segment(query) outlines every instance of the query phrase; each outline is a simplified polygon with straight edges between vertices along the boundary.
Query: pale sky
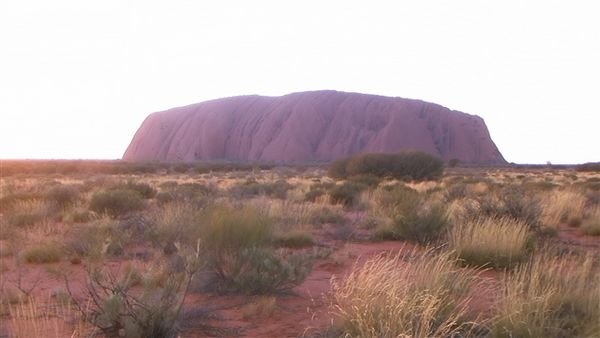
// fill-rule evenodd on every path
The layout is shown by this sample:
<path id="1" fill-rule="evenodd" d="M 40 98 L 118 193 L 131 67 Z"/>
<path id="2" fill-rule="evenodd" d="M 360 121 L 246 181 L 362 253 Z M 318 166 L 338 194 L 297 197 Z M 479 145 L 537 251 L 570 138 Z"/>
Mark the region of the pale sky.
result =
<path id="1" fill-rule="evenodd" d="M 120 159 L 143 119 L 152 112 L 222 97 L 247 94 L 280 95 L 298 91 L 328 89 L 420 99 L 483 117 L 497 146 L 508 161 L 520 163 L 577 163 L 600 160 L 600 5 L 592 1 L 323 1 L 166 1 L 0 0 L 0 158 L 87 159 Z"/>

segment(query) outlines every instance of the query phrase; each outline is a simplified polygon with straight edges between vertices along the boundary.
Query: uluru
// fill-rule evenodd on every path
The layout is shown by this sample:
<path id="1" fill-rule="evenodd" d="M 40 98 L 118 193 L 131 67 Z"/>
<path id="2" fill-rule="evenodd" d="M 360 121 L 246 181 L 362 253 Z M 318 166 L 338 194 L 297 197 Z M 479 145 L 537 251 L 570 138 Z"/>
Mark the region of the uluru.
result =
<path id="1" fill-rule="evenodd" d="M 502 164 L 506 162 L 491 138 L 484 120 L 478 116 L 449 109 L 440 105 L 419 100 L 326 90 L 320 91 L 301 92 L 275 97 L 252 95 L 223 98 L 152 113 L 144 120 L 124 154 L 123 160 L 134 161 L 185 162 L 214 160 L 241 161 L 264 161 L 286 163 L 326 162 L 361 152 L 397 152 L 405 150 L 418 150 L 437 156 L 446 161 L 456 159 L 464 163 L 483 164 Z"/>

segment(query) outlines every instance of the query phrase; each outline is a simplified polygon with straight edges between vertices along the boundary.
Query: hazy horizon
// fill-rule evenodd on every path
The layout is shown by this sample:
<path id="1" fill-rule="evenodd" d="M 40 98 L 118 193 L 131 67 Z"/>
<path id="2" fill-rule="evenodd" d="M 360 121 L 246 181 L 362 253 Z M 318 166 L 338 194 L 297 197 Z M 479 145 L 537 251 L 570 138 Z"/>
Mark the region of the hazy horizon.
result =
<path id="1" fill-rule="evenodd" d="M 277 96 L 301 91 L 332 90 L 418 99 L 484 118 L 494 143 L 508 162 L 570 164 L 600 161 L 597 137 L 600 114 L 596 100 L 600 69 L 600 22 L 595 19 L 594 2 L 510 1 L 494 4 L 471 1 L 436 1 L 413 3 L 382 2 L 368 3 L 345 1 L 287 3 L 271 1 L 202 3 L 193 1 L 156 2 L 152 1 L 107 1 L 99 3 L 72 1 L 9 1 L 0 2 L 0 159 L 120 159 L 147 114 L 218 98 L 251 94 Z"/>

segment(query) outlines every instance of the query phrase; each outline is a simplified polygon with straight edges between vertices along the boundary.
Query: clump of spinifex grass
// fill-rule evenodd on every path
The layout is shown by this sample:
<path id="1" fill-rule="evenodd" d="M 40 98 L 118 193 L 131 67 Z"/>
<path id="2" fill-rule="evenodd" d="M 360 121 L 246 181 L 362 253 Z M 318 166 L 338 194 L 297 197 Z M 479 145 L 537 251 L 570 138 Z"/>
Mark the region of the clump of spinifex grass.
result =
<path id="1" fill-rule="evenodd" d="M 585 195 L 576 191 L 554 191 L 543 198 L 542 209 L 542 220 L 545 226 L 556 227 L 562 223 L 574 223 L 583 216 L 586 203 Z"/>
<path id="2" fill-rule="evenodd" d="M 502 282 L 502 295 L 498 307 L 498 317 L 492 326 L 492 337 L 597 337 L 600 330 L 600 280 L 600 275 L 590 256 L 570 259 L 563 259 L 552 257 L 548 254 L 537 254 L 526 264 L 519 266 L 514 272 L 507 272 Z"/>
<path id="3" fill-rule="evenodd" d="M 600 207 L 595 207 L 590 213 L 587 219 L 582 223 L 581 228 L 585 234 L 595 236 L 600 236 Z"/>
<path id="4" fill-rule="evenodd" d="M 505 268 L 513 266 L 524 260 L 527 255 L 527 244 L 529 236 L 528 226 L 525 222 L 507 217 L 495 218 L 491 218 L 485 217 L 458 224 L 451 229 L 449 235 L 449 245 L 463 262 L 469 265 L 480 266 L 489 266 L 497 268 Z"/>
<path id="5" fill-rule="evenodd" d="M 344 337 L 448 337 L 460 334 L 469 336 L 466 321 L 466 312 L 467 292 L 475 274 L 473 272 L 461 271 L 456 266 L 456 259 L 449 253 L 435 253 L 430 248 L 420 252 L 412 251 L 407 254 L 387 255 L 383 254 L 370 259 L 360 266 L 356 266 L 347 278 L 332 281 L 335 301 L 333 312 L 341 320 L 340 329 Z"/>

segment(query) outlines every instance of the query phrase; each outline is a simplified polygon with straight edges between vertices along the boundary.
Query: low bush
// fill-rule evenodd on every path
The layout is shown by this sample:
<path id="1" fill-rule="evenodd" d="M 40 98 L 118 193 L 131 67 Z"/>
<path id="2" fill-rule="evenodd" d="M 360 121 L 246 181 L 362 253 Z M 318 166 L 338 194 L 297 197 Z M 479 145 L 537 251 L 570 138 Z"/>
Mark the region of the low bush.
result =
<path id="1" fill-rule="evenodd" d="M 263 247 L 272 244 L 273 238 L 273 221 L 266 212 L 250 206 L 246 206 L 241 208 L 236 208 L 223 204 L 220 204 L 209 207 L 205 212 L 203 221 L 205 229 L 204 241 L 206 246 L 215 251 L 225 251 L 242 249 L 252 247 Z"/>
<path id="2" fill-rule="evenodd" d="M 194 244 L 198 239 L 202 237 L 202 233 L 203 229 L 202 222 L 203 213 L 201 208 L 196 205 L 186 202 L 173 202 L 164 205 L 152 214 L 152 226 L 147 229 L 147 233 L 150 239 L 156 244 L 161 244 L 179 242 L 190 244 Z"/>
<path id="3" fill-rule="evenodd" d="M 110 190 L 98 192 L 93 195 L 90 202 L 90 209 L 98 213 L 105 213 L 113 217 L 117 217 L 135 211 L 142 209 L 144 205 L 143 199 L 139 193 L 135 191 L 126 189 L 124 190 L 118 189 L 120 190 Z"/>
<path id="4" fill-rule="evenodd" d="M 142 198 L 147 199 L 153 198 L 157 194 L 157 190 L 153 187 L 147 183 L 141 182 L 128 181 L 127 183 L 116 187 L 116 190 L 131 190 L 139 193 Z"/>
<path id="5" fill-rule="evenodd" d="M 215 205 L 206 212 L 205 222 L 204 242 L 215 277 L 214 285 L 217 290 L 223 292 L 230 291 L 248 294 L 259 294 L 280 292 L 290 289 L 304 280 L 312 268 L 313 256 L 302 252 L 291 252 L 283 250 L 275 251 L 271 248 L 275 241 L 273 230 L 273 221 L 266 212 L 248 206 L 241 208 L 233 208 L 226 205 Z"/>
<path id="6" fill-rule="evenodd" d="M 592 337 L 597 335 L 600 330 L 600 287 L 600 277 L 591 257 L 570 258 L 569 260 L 552 257 L 548 254 L 538 254 L 530 259 L 529 263 L 518 266 L 514 272 L 507 272 L 502 282 L 501 297 L 498 306 L 498 316 L 492 323 L 492 337 Z"/>
<path id="7" fill-rule="evenodd" d="M 470 335 L 466 323 L 466 304 L 468 297 L 468 290 L 474 278 L 473 272 L 461 271 L 455 268 L 456 260 L 448 253 L 435 254 L 432 250 L 428 249 L 421 252 L 414 251 L 402 254 L 390 255 L 382 254 L 368 260 L 364 264 L 356 265 L 350 275 L 340 280 L 332 279 L 332 286 L 335 303 L 333 309 L 334 315 L 340 319 L 340 337 L 462 337 Z"/>
<path id="8" fill-rule="evenodd" d="M 25 262 L 34 264 L 53 263 L 60 261 L 63 255 L 62 248 L 58 245 L 54 243 L 42 243 L 27 249 L 23 252 L 21 257 Z"/>
<path id="9" fill-rule="evenodd" d="M 311 234 L 307 232 L 299 231 L 293 231 L 285 233 L 276 236 L 275 240 L 276 244 L 281 247 L 294 248 L 300 248 L 309 247 L 314 245 L 314 240 Z"/>
<path id="10" fill-rule="evenodd" d="M 120 228 L 117 222 L 108 218 L 101 218 L 85 224 L 78 225 L 72 228 L 65 242 L 65 249 L 68 254 L 78 257 L 86 257 L 99 258 L 106 255 L 113 256 L 118 256 L 123 254 L 125 246 L 129 242 L 131 235 Z"/>
<path id="11" fill-rule="evenodd" d="M 86 304 L 77 303 L 77 307 L 83 312 L 84 318 L 103 332 L 106 337 L 178 337 L 178 321 L 188 288 L 193 277 L 199 268 L 196 264 L 198 255 L 192 257 L 186 256 L 191 261 L 185 260 L 183 272 L 167 274 L 156 278 L 162 279 L 162 283 L 146 283 L 142 292 L 132 292 L 131 287 L 137 283 L 132 283 L 132 276 L 131 271 L 123 278 L 119 278 L 106 270 L 95 267 L 88 271 L 88 277 L 87 292 L 92 299 Z M 147 277 L 152 280 L 156 279 Z"/>
<path id="12" fill-rule="evenodd" d="M 343 211 L 338 208 L 323 206 L 322 207 L 310 209 L 308 217 L 308 222 L 313 225 L 320 226 L 326 224 L 342 224 L 347 221 L 344 215 Z"/>
<path id="13" fill-rule="evenodd" d="M 414 151 L 412 152 L 403 152 L 394 154 L 384 153 L 368 153 L 355 155 L 349 158 L 334 161 L 329 168 L 329 176 L 336 178 L 345 178 L 360 175 L 373 175 L 379 177 L 390 177 L 398 179 L 419 181 L 439 178 L 443 172 L 443 161 L 437 157 L 421 152 Z"/>
<path id="14" fill-rule="evenodd" d="M 52 207 L 46 200 L 34 199 L 32 200 L 20 200 L 13 203 L 11 208 L 7 213 L 6 217 L 7 217 L 8 224 L 18 227 L 28 226 L 45 220 L 51 217 L 55 213 Z"/>
<path id="15" fill-rule="evenodd" d="M 450 249 L 454 250 L 460 259 L 465 263 L 469 265 L 480 266 L 490 266 L 496 268 L 509 268 L 523 261 L 527 256 L 528 226 L 524 222 L 508 218 L 482 218 L 482 219 L 467 221 L 469 222 L 454 225 L 450 231 L 449 236 L 449 245 Z"/>
<path id="16" fill-rule="evenodd" d="M 260 247 L 249 247 L 227 256 L 227 264 L 220 264 L 217 287 L 218 291 L 227 292 L 231 291 L 246 294 L 270 294 L 283 292 L 289 290 L 303 282 L 312 269 L 314 258 L 312 254 L 304 252 L 293 252 L 285 250 L 274 250 L 270 248 Z"/>
<path id="17" fill-rule="evenodd" d="M 166 190 L 156 194 L 156 199 L 162 204 L 174 201 L 180 201 L 203 205 L 206 204 L 207 196 L 214 194 L 216 192 L 214 188 L 200 183 L 187 183 L 177 184 L 172 182 L 176 184 L 160 185 Z"/>
<path id="18" fill-rule="evenodd" d="M 412 241 L 425 244 L 435 241 L 442 236 L 448 223 L 448 219 L 446 215 L 446 210 L 440 205 L 422 205 L 404 214 L 399 214 L 393 218 L 392 227 L 392 231 L 394 239 L 400 239 Z"/>
<path id="19" fill-rule="evenodd" d="M 478 204 L 477 208 L 472 208 L 472 205 L 468 205 L 466 212 L 470 215 L 465 218 L 478 218 L 479 216 L 492 217 L 506 217 L 523 221 L 533 230 L 539 230 L 541 225 L 542 207 L 539 199 L 523 188 L 518 186 L 506 186 L 485 195 L 481 195 L 476 197 Z"/>
<path id="20" fill-rule="evenodd" d="M 246 182 L 237 185 L 231 188 L 232 194 L 242 197 L 251 197 L 255 196 L 264 195 L 280 199 L 286 199 L 287 195 L 287 191 L 293 187 L 284 180 L 280 180 L 273 182 L 260 183 L 254 180 L 247 180 Z"/>
<path id="21" fill-rule="evenodd" d="M 352 176 L 347 179 L 352 182 L 353 182 L 366 186 L 370 188 L 374 188 L 378 186 L 382 179 L 382 178 L 372 174 L 362 174 L 358 175 Z"/>
<path id="22" fill-rule="evenodd" d="M 49 190 L 46 196 L 49 202 L 54 204 L 58 208 L 63 210 L 70 207 L 81 199 L 80 194 L 79 186 L 71 185 L 57 185 Z"/>
<path id="23" fill-rule="evenodd" d="M 329 191 L 330 201 L 334 204 L 340 204 L 346 207 L 350 207 L 355 206 L 358 204 L 360 197 L 360 193 L 368 187 L 364 185 L 359 183 L 357 183 L 348 181 L 334 187 Z"/>
<path id="24" fill-rule="evenodd" d="M 374 191 L 374 199 L 375 203 L 374 208 L 381 214 L 388 217 L 394 217 L 399 214 L 406 214 L 417 208 L 420 203 L 422 198 L 419 193 L 415 190 L 402 184 L 399 184 L 391 186 L 385 186 Z"/>

